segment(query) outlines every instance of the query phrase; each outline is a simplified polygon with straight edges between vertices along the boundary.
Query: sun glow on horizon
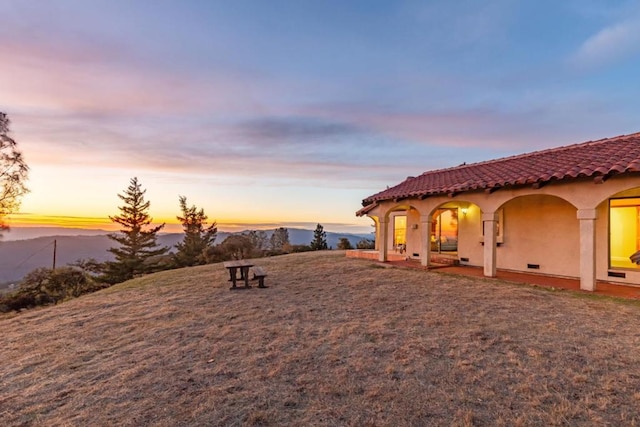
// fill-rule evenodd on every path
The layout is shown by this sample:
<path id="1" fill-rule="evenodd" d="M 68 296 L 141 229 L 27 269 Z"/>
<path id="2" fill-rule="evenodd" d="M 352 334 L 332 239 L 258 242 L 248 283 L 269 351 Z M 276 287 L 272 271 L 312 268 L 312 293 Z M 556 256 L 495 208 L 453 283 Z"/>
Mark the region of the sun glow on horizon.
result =
<path id="1" fill-rule="evenodd" d="M 28 213 L 15 213 L 8 217 L 6 222 L 10 227 L 23 228 L 51 227 L 60 228 L 117 231 L 121 229 L 120 225 L 111 221 L 108 216 L 101 217 L 81 216 L 47 215 Z M 215 221 L 219 231 L 228 232 L 236 232 L 248 230 L 271 230 L 279 227 L 313 229 L 317 223 L 313 221 L 282 221 L 238 220 L 224 219 L 220 220 L 210 219 L 207 223 L 208 226 Z M 324 222 L 324 226 L 327 231 L 331 231 L 351 233 L 366 233 L 370 231 L 368 227 L 360 224 L 330 223 Z M 165 223 L 161 233 L 179 233 L 183 231 L 182 226 L 176 218 L 154 217 L 151 226 L 156 226 Z"/>

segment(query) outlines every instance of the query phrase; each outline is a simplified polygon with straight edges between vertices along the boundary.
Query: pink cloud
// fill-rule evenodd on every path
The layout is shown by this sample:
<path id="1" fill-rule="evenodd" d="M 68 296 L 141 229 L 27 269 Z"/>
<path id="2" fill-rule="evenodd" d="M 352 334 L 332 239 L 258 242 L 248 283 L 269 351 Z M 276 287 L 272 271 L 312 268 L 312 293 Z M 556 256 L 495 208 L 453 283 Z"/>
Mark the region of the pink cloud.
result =
<path id="1" fill-rule="evenodd" d="M 240 76 L 221 71 L 211 70 L 206 76 L 196 73 L 184 74 L 177 69 L 169 69 L 146 58 L 137 56 L 122 47 L 76 43 L 55 44 L 40 40 L 24 40 L 20 43 L 3 41 L 0 45 L 0 56 L 11 59 L 0 68 L 0 91 L 3 95 L 2 107 L 11 110 L 26 110 L 86 113 L 119 114 L 151 114 L 199 112 L 203 109 L 222 112 L 245 111 L 255 106 L 253 86 Z"/>

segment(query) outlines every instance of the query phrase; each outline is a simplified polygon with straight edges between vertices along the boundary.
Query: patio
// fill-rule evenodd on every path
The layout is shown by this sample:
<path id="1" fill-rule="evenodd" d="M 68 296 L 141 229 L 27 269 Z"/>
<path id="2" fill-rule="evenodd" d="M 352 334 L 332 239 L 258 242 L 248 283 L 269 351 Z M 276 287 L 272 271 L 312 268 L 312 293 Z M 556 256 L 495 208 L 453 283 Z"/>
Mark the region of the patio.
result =
<path id="1" fill-rule="evenodd" d="M 579 279 L 575 279 L 507 271 L 502 270 L 498 270 L 496 278 L 507 281 L 551 288 L 564 289 L 583 293 L 630 299 L 635 299 L 640 300 L 640 287 L 617 284 L 601 281 L 597 282 L 596 290 L 593 292 L 584 291 L 580 290 L 580 284 Z M 482 267 L 443 265 L 437 264 L 431 266 L 428 270 L 447 274 L 455 274 L 476 277 L 483 279 L 489 279 L 484 276 Z M 410 268 L 427 270 L 418 260 L 398 260 L 396 261 L 390 261 L 383 264 L 401 268 Z"/>

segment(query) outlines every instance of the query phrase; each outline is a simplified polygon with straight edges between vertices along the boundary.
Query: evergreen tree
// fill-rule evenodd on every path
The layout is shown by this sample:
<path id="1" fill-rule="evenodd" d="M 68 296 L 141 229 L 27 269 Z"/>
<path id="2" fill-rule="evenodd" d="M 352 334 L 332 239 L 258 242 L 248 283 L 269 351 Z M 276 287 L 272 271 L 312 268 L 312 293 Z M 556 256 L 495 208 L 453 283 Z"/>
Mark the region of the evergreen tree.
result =
<path id="1" fill-rule="evenodd" d="M 275 229 L 270 238 L 270 245 L 272 250 L 277 251 L 286 251 L 291 246 L 290 244 L 288 230 L 287 228 L 279 227 L 281 228 Z"/>
<path id="2" fill-rule="evenodd" d="M 314 239 L 311 241 L 310 246 L 312 250 L 324 250 L 328 249 L 326 238 L 326 231 L 325 233 L 322 224 L 318 224 L 314 232 Z"/>
<path id="3" fill-rule="evenodd" d="M 205 264 L 206 260 L 205 253 L 213 244 L 216 238 L 217 229 L 215 221 L 206 228 L 208 218 L 203 209 L 198 210 L 195 205 L 187 208 L 187 200 L 185 196 L 180 196 L 179 200 L 182 216 L 176 217 L 182 224 L 185 235 L 181 243 L 176 244 L 177 252 L 174 256 L 174 260 L 177 266 L 181 267 Z"/>
<path id="4" fill-rule="evenodd" d="M 23 159 L 20 151 L 18 151 L 16 141 L 9 136 L 9 129 L 10 121 L 5 113 L 0 112 L 0 231 L 8 229 L 2 220 L 5 216 L 14 212 L 19 208 L 20 202 L 20 198 L 28 191 L 24 183 L 28 175 L 28 167 Z"/>
<path id="5" fill-rule="evenodd" d="M 148 212 L 151 202 L 143 200 L 146 190 L 142 190 L 137 178 L 131 178 L 129 186 L 124 193 L 117 196 L 124 201 L 124 206 L 118 207 L 122 214 L 108 217 L 114 222 L 119 224 L 123 227 L 119 233 L 112 233 L 107 236 L 121 245 L 120 247 L 107 249 L 115 255 L 115 261 L 105 263 L 105 275 L 104 280 L 113 284 L 128 280 L 140 274 L 151 272 L 157 269 L 157 265 L 151 258 L 165 254 L 170 248 L 158 246 L 156 242 L 158 232 L 163 228 L 164 224 L 145 230 L 143 229 L 153 221 Z"/>

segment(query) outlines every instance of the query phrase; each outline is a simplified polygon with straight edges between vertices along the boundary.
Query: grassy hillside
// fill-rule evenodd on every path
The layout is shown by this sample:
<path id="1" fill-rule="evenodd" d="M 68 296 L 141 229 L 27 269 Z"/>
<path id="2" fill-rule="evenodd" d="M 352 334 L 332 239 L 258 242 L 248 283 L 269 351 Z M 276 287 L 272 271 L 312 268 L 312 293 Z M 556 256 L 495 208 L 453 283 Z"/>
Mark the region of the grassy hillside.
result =
<path id="1" fill-rule="evenodd" d="M 28 272 L 41 267 L 51 267 L 53 258 L 53 241 L 57 240 L 57 265 L 61 266 L 73 263 L 80 259 L 93 258 L 100 262 L 114 259 L 108 249 L 117 245 L 105 235 L 84 236 L 80 235 L 72 235 L 41 237 L 24 240 L 0 240 L 0 284 L 18 283 Z M 363 238 L 374 239 L 373 235 L 364 235 L 327 232 L 327 242 L 330 247 L 336 248 L 340 238 L 347 238 L 354 247 Z M 291 244 L 298 245 L 308 245 L 313 238 L 313 230 L 299 229 L 288 229 Z M 180 233 L 160 234 L 158 236 L 158 245 L 172 248 L 183 239 L 184 235 Z M 231 233 L 219 231 L 217 235 L 216 244 L 223 242 Z M 272 230 L 267 230 L 267 235 L 271 236 Z M 77 229 L 79 234 L 83 229 Z"/>
<path id="2" fill-rule="evenodd" d="M 124 425 L 189 426 L 212 425 L 491 425 L 635 425 L 640 423 L 640 306 L 597 297 L 584 298 L 568 292 L 554 292 L 502 282 L 383 267 L 369 261 L 348 259 L 336 251 L 282 256 L 256 261 L 268 270 L 267 288 L 229 292 L 226 270 L 219 264 L 165 272 L 140 278 L 64 304 L 1 318 L 0 412 L 4 425 Z"/>

